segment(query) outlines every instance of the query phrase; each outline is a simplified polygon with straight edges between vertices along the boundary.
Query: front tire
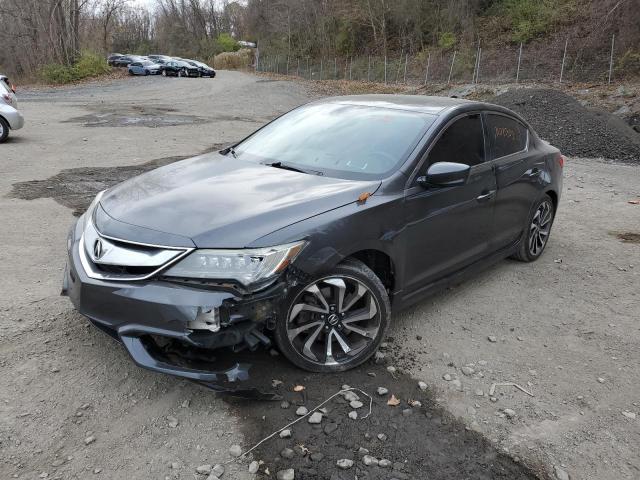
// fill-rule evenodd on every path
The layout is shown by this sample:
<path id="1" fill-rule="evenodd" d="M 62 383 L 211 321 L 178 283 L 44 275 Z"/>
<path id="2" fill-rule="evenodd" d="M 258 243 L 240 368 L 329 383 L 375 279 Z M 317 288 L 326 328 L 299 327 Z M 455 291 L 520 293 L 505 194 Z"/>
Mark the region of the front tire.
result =
<path id="1" fill-rule="evenodd" d="M 7 122 L 4 118 L 0 117 L 0 143 L 2 143 L 8 138 L 9 132 L 9 126 Z"/>
<path id="2" fill-rule="evenodd" d="M 275 340 L 282 354 L 300 368 L 314 372 L 335 372 L 348 370 L 362 364 L 374 354 L 387 331 L 390 323 L 390 301 L 385 287 L 372 270 L 358 260 L 349 259 L 335 267 L 332 271 L 315 279 L 309 283 L 292 289 L 283 306 L 279 320 L 276 325 Z"/>
<path id="3" fill-rule="evenodd" d="M 529 218 L 526 231 L 520 243 L 518 250 L 513 256 L 514 259 L 525 262 L 531 262 L 537 260 L 542 254 L 548 242 L 555 214 L 555 209 L 553 201 L 546 193 L 535 205 Z"/>
<path id="4" fill-rule="evenodd" d="M 145 70 L 145 76 L 151 75 L 150 74 L 149 70 Z"/>

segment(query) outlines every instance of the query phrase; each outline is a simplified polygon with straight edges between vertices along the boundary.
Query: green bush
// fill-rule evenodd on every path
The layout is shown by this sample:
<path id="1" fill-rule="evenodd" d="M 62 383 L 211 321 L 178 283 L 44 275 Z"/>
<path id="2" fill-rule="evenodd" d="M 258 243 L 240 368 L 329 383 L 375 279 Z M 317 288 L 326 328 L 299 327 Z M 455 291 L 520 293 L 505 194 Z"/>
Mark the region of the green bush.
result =
<path id="1" fill-rule="evenodd" d="M 239 50 L 240 46 L 236 40 L 227 33 L 223 33 L 218 36 L 216 41 L 217 45 L 217 52 L 234 52 Z"/>
<path id="2" fill-rule="evenodd" d="M 104 74 L 109 73 L 111 69 L 106 62 L 106 60 L 100 56 L 89 52 L 83 52 L 77 62 L 73 66 L 68 66 L 57 64 L 50 64 L 45 66 L 40 69 L 40 76 L 42 80 L 48 83 L 59 84 L 71 83 L 85 78 L 94 77 Z"/>
<path id="3" fill-rule="evenodd" d="M 439 47 L 446 49 L 450 49 L 454 46 L 456 42 L 456 38 L 454 33 L 450 32 L 444 32 L 439 35 L 438 43 Z"/>

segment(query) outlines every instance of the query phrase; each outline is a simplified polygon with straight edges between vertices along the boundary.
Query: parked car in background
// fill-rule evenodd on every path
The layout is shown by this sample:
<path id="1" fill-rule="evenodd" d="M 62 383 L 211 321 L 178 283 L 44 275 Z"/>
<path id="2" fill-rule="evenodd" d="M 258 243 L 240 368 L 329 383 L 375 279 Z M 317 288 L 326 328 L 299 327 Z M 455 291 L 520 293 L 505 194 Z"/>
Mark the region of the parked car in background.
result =
<path id="1" fill-rule="evenodd" d="M 161 69 L 162 75 L 166 76 L 191 77 L 199 77 L 200 75 L 198 67 L 192 65 L 186 62 L 179 60 L 171 59 L 173 60 L 168 61 L 163 65 L 161 65 Z"/>
<path id="2" fill-rule="evenodd" d="M 112 66 L 116 66 L 115 63 L 119 58 L 124 57 L 124 55 L 119 53 L 112 53 L 107 57 L 107 61 L 108 65 Z"/>
<path id="3" fill-rule="evenodd" d="M 128 69 L 129 74 L 134 75 L 159 75 L 162 66 L 149 60 L 145 60 L 137 62 L 133 62 L 129 64 Z"/>
<path id="4" fill-rule="evenodd" d="M 135 55 L 124 55 L 114 59 L 112 65 L 116 67 L 128 67 L 129 64 L 135 62 L 140 62 L 146 59 L 142 57 Z"/>
<path id="5" fill-rule="evenodd" d="M 62 287 L 77 309 L 97 327 L 119 340 L 139 366 L 211 384 L 237 374 L 238 364 L 225 371 L 215 349 L 250 350 L 275 343 L 283 355 L 300 368 L 317 372 L 341 372 L 361 364 L 373 355 L 388 330 L 392 314 L 508 256 L 527 263 L 539 259 L 547 245 L 561 192 L 564 158 L 557 149 L 540 139 L 525 120 L 506 108 L 477 101 L 416 95 L 365 95 L 323 99 L 290 111 L 230 148 L 161 167 L 99 193 L 85 214 L 77 220 L 67 239 L 68 263 Z M 219 363 L 189 363 L 190 353 Z"/>
<path id="6" fill-rule="evenodd" d="M 23 127 L 24 123 L 23 117 L 18 110 L 18 105 L 15 93 L 15 87 L 11 84 L 6 76 L 0 74 L 0 143 L 4 142 L 8 137 L 10 130 L 17 130 Z"/>
<path id="7" fill-rule="evenodd" d="M 186 59 L 182 60 L 189 64 L 198 68 L 199 73 L 201 77 L 208 77 L 213 78 L 217 75 L 213 68 L 204 63 L 194 60 Z"/>
<path id="8" fill-rule="evenodd" d="M 15 93 L 16 90 L 14 85 L 11 83 L 8 77 L 4 75 L 0 75 L 0 81 L 5 83 L 8 88 L 13 92 L 11 93 Z"/>
<path id="9" fill-rule="evenodd" d="M 147 58 L 157 63 L 165 63 L 168 61 L 172 60 L 173 58 L 166 55 L 150 54 L 152 55 L 147 55 Z"/>

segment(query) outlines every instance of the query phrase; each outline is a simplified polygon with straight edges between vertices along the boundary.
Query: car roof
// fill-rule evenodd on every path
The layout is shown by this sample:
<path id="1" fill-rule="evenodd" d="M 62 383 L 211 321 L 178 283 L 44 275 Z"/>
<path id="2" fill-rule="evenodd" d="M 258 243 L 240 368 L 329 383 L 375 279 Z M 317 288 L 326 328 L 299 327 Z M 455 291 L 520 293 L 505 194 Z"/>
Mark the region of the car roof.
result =
<path id="1" fill-rule="evenodd" d="M 314 104 L 333 103 L 385 108 L 400 110 L 405 110 L 423 113 L 439 115 L 447 111 L 460 109 L 461 110 L 469 110 L 473 109 L 492 110 L 500 111 L 514 115 L 512 112 L 502 107 L 483 102 L 457 98 L 438 96 L 412 95 L 384 94 L 368 94 L 364 95 L 355 95 L 331 97 L 313 102 Z"/>

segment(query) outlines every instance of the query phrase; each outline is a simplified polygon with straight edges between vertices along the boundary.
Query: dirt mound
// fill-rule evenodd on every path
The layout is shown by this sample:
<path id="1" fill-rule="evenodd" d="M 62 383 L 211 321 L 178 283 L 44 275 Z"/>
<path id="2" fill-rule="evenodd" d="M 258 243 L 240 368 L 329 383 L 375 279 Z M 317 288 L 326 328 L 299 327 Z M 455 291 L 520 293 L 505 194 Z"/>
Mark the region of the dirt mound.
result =
<path id="1" fill-rule="evenodd" d="M 574 98 L 560 91 L 549 89 L 514 89 L 493 98 L 491 102 L 508 108 L 522 115 L 533 127 L 541 137 L 560 149 L 564 154 L 585 157 L 614 159 L 640 163 L 640 135 L 631 128 L 621 119 L 606 112 L 587 108 Z"/>

